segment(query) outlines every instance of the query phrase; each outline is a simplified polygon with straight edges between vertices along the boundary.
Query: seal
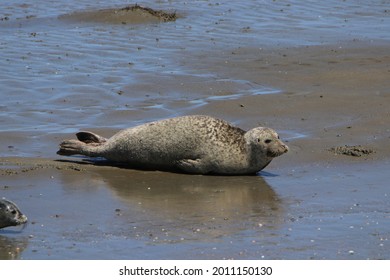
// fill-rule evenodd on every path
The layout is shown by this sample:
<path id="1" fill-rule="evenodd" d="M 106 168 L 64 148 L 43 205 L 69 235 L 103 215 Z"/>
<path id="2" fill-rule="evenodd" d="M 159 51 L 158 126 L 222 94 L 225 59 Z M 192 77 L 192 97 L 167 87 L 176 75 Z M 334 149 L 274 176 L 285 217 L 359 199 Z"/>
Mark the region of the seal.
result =
<path id="1" fill-rule="evenodd" d="M 79 154 L 91 157 L 103 157 L 108 160 L 127 165 L 131 167 L 145 169 L 171 170 L 194 174 L 214 174 L 235 175 L 254 174 L 266 167 L 272 159 L 287 152 L 288 148 L 279 138 L 278 134 L 271 128 L 259 127 L 246 131 L 220 119 L 202 115 L 191 115 L 161 120 L 148 123 L 123 130 L 117 133 L 108 139 L 90 132 L 83 131 L 76 134 L 78 139 L 66 140 L 61 143 L 57 154 L 67 156 Z"/>
<path id="2" fill-rule="evenodd" d="M 27 222 L 27 218 L 19 209 L 15 203 L 4 198 L 0 199 L 0 228 L 2 228 L 12 226 L 16 226 L 24 224 Z"/>

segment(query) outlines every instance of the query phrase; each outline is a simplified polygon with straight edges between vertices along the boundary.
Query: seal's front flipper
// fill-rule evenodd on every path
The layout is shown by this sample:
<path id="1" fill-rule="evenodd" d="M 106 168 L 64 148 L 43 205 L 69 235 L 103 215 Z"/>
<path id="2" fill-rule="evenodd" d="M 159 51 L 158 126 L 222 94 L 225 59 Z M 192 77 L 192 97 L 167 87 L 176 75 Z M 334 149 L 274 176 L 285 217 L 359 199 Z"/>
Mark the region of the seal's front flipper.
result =
<path id="1" fill-rule="evenodd" d="M 205 174 L 209 173 L 202 159 L 185 159 L 177 161 L 177 167 L 183 171 L 188 173 L 197 174 Z"/>
<path id="2" fill-rule="evenodd" d="M 96 134 L 91 132 L 86 131 L 82 131 L 76 134 L 76 135 L 79 141 L 89 144 L 90 143 L 104 143 L 108 140 L 107 139 Z"/>

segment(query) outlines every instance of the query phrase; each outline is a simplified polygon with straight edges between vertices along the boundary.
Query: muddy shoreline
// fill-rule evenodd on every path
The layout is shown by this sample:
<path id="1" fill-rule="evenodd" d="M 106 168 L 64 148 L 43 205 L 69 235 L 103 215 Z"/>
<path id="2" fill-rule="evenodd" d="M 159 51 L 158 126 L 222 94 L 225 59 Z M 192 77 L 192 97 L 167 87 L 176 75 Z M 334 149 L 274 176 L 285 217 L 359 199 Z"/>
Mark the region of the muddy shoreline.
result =
<path id="1" fill-rule="evenodd" d="M 16 202 L 30 220 L 26 229 L 12 228 L 0 230 L 0 259 L 335 259 L 390 259 L 390 233 L 388 177 L 386 170 L 390 167 L 390 117 L 389 42 L 359 39 L 291 47 L 250 44 L 232 47 L 220 44 L 227 35 L 211 38 L 225 22 L 215 20 L 216 24 L 206 32 L 208 47 L 202 48 L 189 39 L 186 45 L 174 48 L 155 25 L 147 28 L 151 35 L 131 45 L 132 36 L 123 41 L 118 39 L 122 24 L 114 27 L 99 26 L 91 31 L 84 26 L 71 29 L 71 34 L 81 33 L 86 40 L 80 46 L 93 45 L 90 49 L 79 51 L 80 45 L 66 45 L 62 50 L 56 37 L 53 44 L 45 41 L 49 35 L 29 29 L 25 36 L 38 50 L 46 44 L 55 51 L 46 61 L 32 51 L 21 50 L 16 56 L 23 59 L 22 68 L 12 68 L 11 62 L 6 66 L 14 71 L 2 80 L 8 96 L 17 98 L 3 105 L 0 153 L 0 195 Z M 197 176 L 156 171 L 143 171 L 90 163 L 81 157 L 66 158 L 55 155 L 61 140 L 71 138 L 80 130 L 90 130 L 108 138 L 120 129 L 157 119 L 190 114 L 206 114 L 225 119 L 247 130 L 258 125 L 273 127 L 290 147 L 290 152 L 276 159 L 257 176 Z M 14 74 L 27 74 L 28 87 L 22 79 L 15 82 Z M 254 28 L 241 29 L 240 35 L 254 33 Z M 125 29 L 133 36 L 147 33 L 131 29 Z M 29 98 L 27 103 L 20 102 L 17 97 Z M 60 22 L 49 30 L 57 29 L 64 23 Z M 7 20 L 7 27 L 12 28 L 11 20 Z"/>

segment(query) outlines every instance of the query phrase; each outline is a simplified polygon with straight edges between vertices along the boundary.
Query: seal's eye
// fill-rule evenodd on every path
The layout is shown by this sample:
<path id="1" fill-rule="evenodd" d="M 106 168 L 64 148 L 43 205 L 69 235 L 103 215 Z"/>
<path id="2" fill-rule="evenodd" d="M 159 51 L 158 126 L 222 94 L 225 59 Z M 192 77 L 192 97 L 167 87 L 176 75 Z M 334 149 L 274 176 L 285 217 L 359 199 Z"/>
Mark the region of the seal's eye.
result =
<path id="1" fill-rule="evenodd" d="M 272 140 L 271 139 L 267 139 L 263 142 L 267 144 L 268 144 L 272 142 Z"/>

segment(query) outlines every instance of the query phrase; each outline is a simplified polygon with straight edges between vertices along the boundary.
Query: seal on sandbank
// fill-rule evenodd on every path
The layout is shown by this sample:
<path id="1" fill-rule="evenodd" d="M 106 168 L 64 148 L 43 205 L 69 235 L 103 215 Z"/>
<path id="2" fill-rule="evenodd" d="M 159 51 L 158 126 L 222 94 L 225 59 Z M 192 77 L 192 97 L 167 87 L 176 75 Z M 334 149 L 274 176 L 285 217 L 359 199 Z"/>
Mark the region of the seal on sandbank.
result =
<path id="1" fill-rule="evenodd" d="M 27 222 L 27 218 L 19 209 L 15 203 L 4 198 L 0 199 L 0 228 L 3 228 L 11 226 L 16 226 L 24 224 Z"/>
<path id="2" fill-rule="evenodd" d="M 91 157 L 103 157 L 111 161 L 123 164 L 136 168 L 149 169 L 172 170 L 195 174 L 218 174 L 233 175 L 254 174 L 266 167 L 272 159 L 287 152 L 288 148 L 279 138 L 278 134 L 274 130 L 264 127 L 259 127 L 246 131 L 232 125 L 226 121 L 208 116 L 198 115 L 192 115 L 173 118 L 152 122 L 126 129 L 119 132 L 108 139 L 90 132 L 80 132 L 76 134 L 78 140 L 66 140 L 61 143 L 57 154 L 67 156 L 79 154 Z"/>

